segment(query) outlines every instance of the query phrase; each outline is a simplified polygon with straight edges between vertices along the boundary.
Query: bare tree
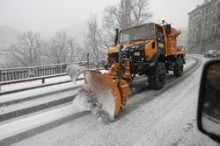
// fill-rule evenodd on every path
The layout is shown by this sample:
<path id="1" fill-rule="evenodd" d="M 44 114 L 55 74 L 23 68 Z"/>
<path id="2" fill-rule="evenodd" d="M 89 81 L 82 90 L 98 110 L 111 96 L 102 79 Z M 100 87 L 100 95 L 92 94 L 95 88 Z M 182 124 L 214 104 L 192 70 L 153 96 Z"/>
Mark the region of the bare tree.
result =
<path id="1" fill-rule="evenodd" d="M 75 41 L 75 40 L 68 36 L 67 35 L 65 32 L 59 32 L 47 43 L 46 50 L 46 55 L 50 63 L 58 64 L 61 63 L 69 63 L 75 61 L 75 57 L 77 56 L 77 51 L 81 50 L 80 49 Z"/>
<path id="2" fill-rule="evenodd" d="M 89 48 L 90 52 L 92 49 L 92 52 L 98 61 L 99 57 L 100 52 L 103 52 L 107 50 L 114 43 L 115 31 L 116 28 L 121 28 L 119 29 L 127 28 L 131 26 L 138 25 L 143 23 L 147 21 L 152 16 L 150 12 L 149 12 L 147 8 L 148 4 L 148 0 L 120 0 L 119 4 L 115 6 L 114 5 L 110 5 L 105 8 L 103 17 L 102 22 L 102 29 L 98 24 L 98 20 L 96 15 L 95 14 L 91 15 L 86 24 L 88 29 L 86 36 L 86 48 Z"/>
<path id="3" fill-rule="evenodd" d="M 150 0 L 121 0 L 118 6 L 107 6 L 104 12 L 103 22 L 105 27 L 107 26 L 108 29 L 112 29 L 119 28 L 121 29 L 126 28 L 132 26 L 139 25 L 146 22 L 148 20 L 152 17 L 152 15 L 148 10 L 148 1 Z"/>
<path id="4" fill-rule="evenodd" d="M 7 53 L 8 56 L 12 57 L 16 64 L 13 66 L 31 66 L 38 65 L 42 64 L 42 59 L 41 61 L 43 47 L 43 43 L 41 39 L 40 38 L 40 34 L 37 32 L 27 31 L 20 37 L 19 38 L 17 43 L 12 45 L 8 50 Z"/>
<path id="5" fill-rule="evenodd" d="M 86 44 L 85 45 L 87 46 L 84 46 L 90 50 L 88 51 L 92 51 L 92 53 L 97 61 L 98 59 L 99 61 L 99 53 L 101 52 L 99 52 L 101 45 L 101 37 L 98 23 L 97 18 L 98 17 L 94 14 L 91 14 L 90 18 L 89 18 L 86 23 L 88 30 L 87 28 L 87 32 L 85 36 L 86 40 Z"/>
<path id="6" fill-rule="evenodd" d="M 144 23 L 152 17 L 152 12 L 151 14 L 148 10 L 148 0 L 133 0 L 131 3 L 131 13 L 132 25 L 139 25 Z"/>
<path id="7" fill-rule="evenodd" d="M 134 26 L 139 25 L 144 23 L 152 17 L 152 15 L 148 10 L 148 1 L 150 0 L 121 0 L 119 4 L 115 6 L 110 5 L 106 7 L 104 11 L 104 15 L 102 21 L 103 21 L 102 26 L 102 33 L 101 37 L 102 43 L 109 47 L 112 42 L 114 41 L 115 31 L 116 28 L 122 29 L 127 28 L 131 26 Z"/>

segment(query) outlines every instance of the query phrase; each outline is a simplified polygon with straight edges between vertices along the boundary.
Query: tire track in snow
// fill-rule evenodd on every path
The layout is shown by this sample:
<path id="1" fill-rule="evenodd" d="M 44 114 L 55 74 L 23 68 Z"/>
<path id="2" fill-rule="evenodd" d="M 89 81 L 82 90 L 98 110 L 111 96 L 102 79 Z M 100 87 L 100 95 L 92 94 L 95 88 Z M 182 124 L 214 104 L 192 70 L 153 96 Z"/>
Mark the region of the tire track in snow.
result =
<path id="1" fill-rule="evenodd" d="M 128 102 L 128 104 L 125 108 L 121 110 L 115 120 L 116 121 L 126 116 L 133 111 L 141 106 L 150 102 L 154 99 L 156 98 L 163 93 L 175 86 L 181 82 L 194 72 L 194 71 L 198 69 L 201 64 L 201 60 L 200 60 L 197 58 L 193 57 L 196 61 L 194 65 L 191 66 L 188 70 L 184 72 L 183 76 L 182 76 L 178 78 L 170 78 L 166 83 L 164 88 L 160 90 L 155 90 L 157 91 L 150 90 L 147 95 L 146 93 L 147 91 L 140 93 L 136 93 L 134 97 L 136 98 L 134 100 L 130 100 L 130 102 Z"/>

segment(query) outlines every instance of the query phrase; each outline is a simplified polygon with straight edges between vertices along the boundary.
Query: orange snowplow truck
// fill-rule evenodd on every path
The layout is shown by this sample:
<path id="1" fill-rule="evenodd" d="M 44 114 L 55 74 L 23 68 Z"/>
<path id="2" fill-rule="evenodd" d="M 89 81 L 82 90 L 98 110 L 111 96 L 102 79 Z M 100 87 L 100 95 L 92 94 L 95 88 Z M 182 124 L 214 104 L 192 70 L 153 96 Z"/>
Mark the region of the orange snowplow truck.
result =
<path id="1" fill-rule="evenodd" d="M 146 24 L 126 29 L 119 31 L 117 28 L 116 33 L 115 46 L 108 50 L 108 55 L 109 67 L 116 63 L 124 64 L 124 62 L 130 62 L 130 72 L 133 76 L 136 74 L 144 74 L 148 76 L 151 88 L 156 89 L 160 89 L 164 86 L 164 82 L 165 74 L 161 74 L 161 69 L 163 73 L 164 72 L 173 71 L 175 76 L 178 77 L 182 75 L 183 71 L 183 65 L 185 62 L 184 58 L 186 54 L 184 50 L 178 50 L 176 38 L 182 33 L 174 28 L 172 28 L 170 24 L 162 25 L 163 26 L 153 23 Z M 129 80 L 130 81 L 132 80 L 132 76 Z M 119 56 L 121 57 L 119 60 Z"/>
<path id="2" fill-rule="evenodd" d="M 153 23 L 149 23 L 125 29 L 121 30 L 116 29 L 115 45 L 108 50 L 108 73 L 102 73 L 95 71 L 90 71 L 86 72 L 84 89 L 91 91 L 96 94 L 101 96 L 99 98 L 111 98 L 102 92 L 109 93 L 113 97 L 114 103 L 113 114 L 115 117 L 118 113 L 121 107 L 126 105 L 128 100 L 129 94 L 129 84 L 137 74 L 140 75 L 146 75 L 148 78 L 150 88 L 157 90 L 163 88 L 165 84 L 165 77 L 169 70 L 174 72 L 174 76 L 178 77 L 183 74 L 183 65 L 185 62 L 184 58 L 186 54 L 184 50 L 177 50 L 177 42 L 176 38 L 182 33 L 169 25 L 164 23 L 161 25 Z"/>

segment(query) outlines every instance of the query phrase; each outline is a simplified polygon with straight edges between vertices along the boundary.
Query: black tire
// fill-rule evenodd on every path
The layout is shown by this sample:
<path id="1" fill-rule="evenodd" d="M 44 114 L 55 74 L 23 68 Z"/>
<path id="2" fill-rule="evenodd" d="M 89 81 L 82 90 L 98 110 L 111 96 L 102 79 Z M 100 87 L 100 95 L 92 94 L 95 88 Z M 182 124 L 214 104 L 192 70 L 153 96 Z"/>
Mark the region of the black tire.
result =
<path id="1" fill-rule="evenodd" d="M 155 67 L 152 68 L 148 76 L 148 80 L 149 84 L 150 87 L 155 90 L 158 90 L 163 88 L 165 84 L 166 68 L 164 63 L 162 62 L 160 62 L 156 64 Z"/>
<path id="2" fill-rule="evenodd" d="M 178 57 L 175 62 L 175 64 L 173 72 L 175 77 L 179 77 L 183 75 L 183 61 L 184 63 L 183 58 L 179 57 Z"/>

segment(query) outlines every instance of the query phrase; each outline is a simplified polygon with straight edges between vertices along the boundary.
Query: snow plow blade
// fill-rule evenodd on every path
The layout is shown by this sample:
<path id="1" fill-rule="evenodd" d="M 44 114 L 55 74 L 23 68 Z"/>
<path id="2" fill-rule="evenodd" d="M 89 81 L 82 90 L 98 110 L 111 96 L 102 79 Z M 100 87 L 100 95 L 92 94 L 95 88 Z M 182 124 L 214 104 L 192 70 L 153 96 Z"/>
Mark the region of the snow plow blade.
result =
<path id="1" fill-rule="evenodd" d="M 119 89 L 117 86 L 117 83 L 113 82 L 113 81 L 112 77 L 108 74 L 103 74 L 99 72 L 89 71 L 85 73 L 85 80 L 84 89 L 93 93 L 96 94 L 97 98 L 99 104 L 102 105 L 103 110 L 107 112 L 110 116 L 112 118 L 114 118 L 118 113 L 120 109 L 121 105 L 121 97 Z"/>
<path id="2" fill-rule="evenodd" d="M 109 114 L 110 118 L 111 119 L 112 119 L 117 115 L 119 111 L 123 101 L 122 100 L 120 91 L 118 87 L 118 80 L 113 79 L 110 74 L 106 73 L 102 74 L 100 71 L 96 70 L 89 69 L 81 66 L 75 65 L 68 65 L 67 68 L 67 72 L 73 81 L 75 83 L 80 74 L 84 73 L 84 78 L 85 82 L 83 86 L 84 90 L 89 94 L 87 94 L 88 98 L 93 98 L 93 94 L 95 94 L 96 98 L 97 107 L 99 111 L 104 111 Z"/>

